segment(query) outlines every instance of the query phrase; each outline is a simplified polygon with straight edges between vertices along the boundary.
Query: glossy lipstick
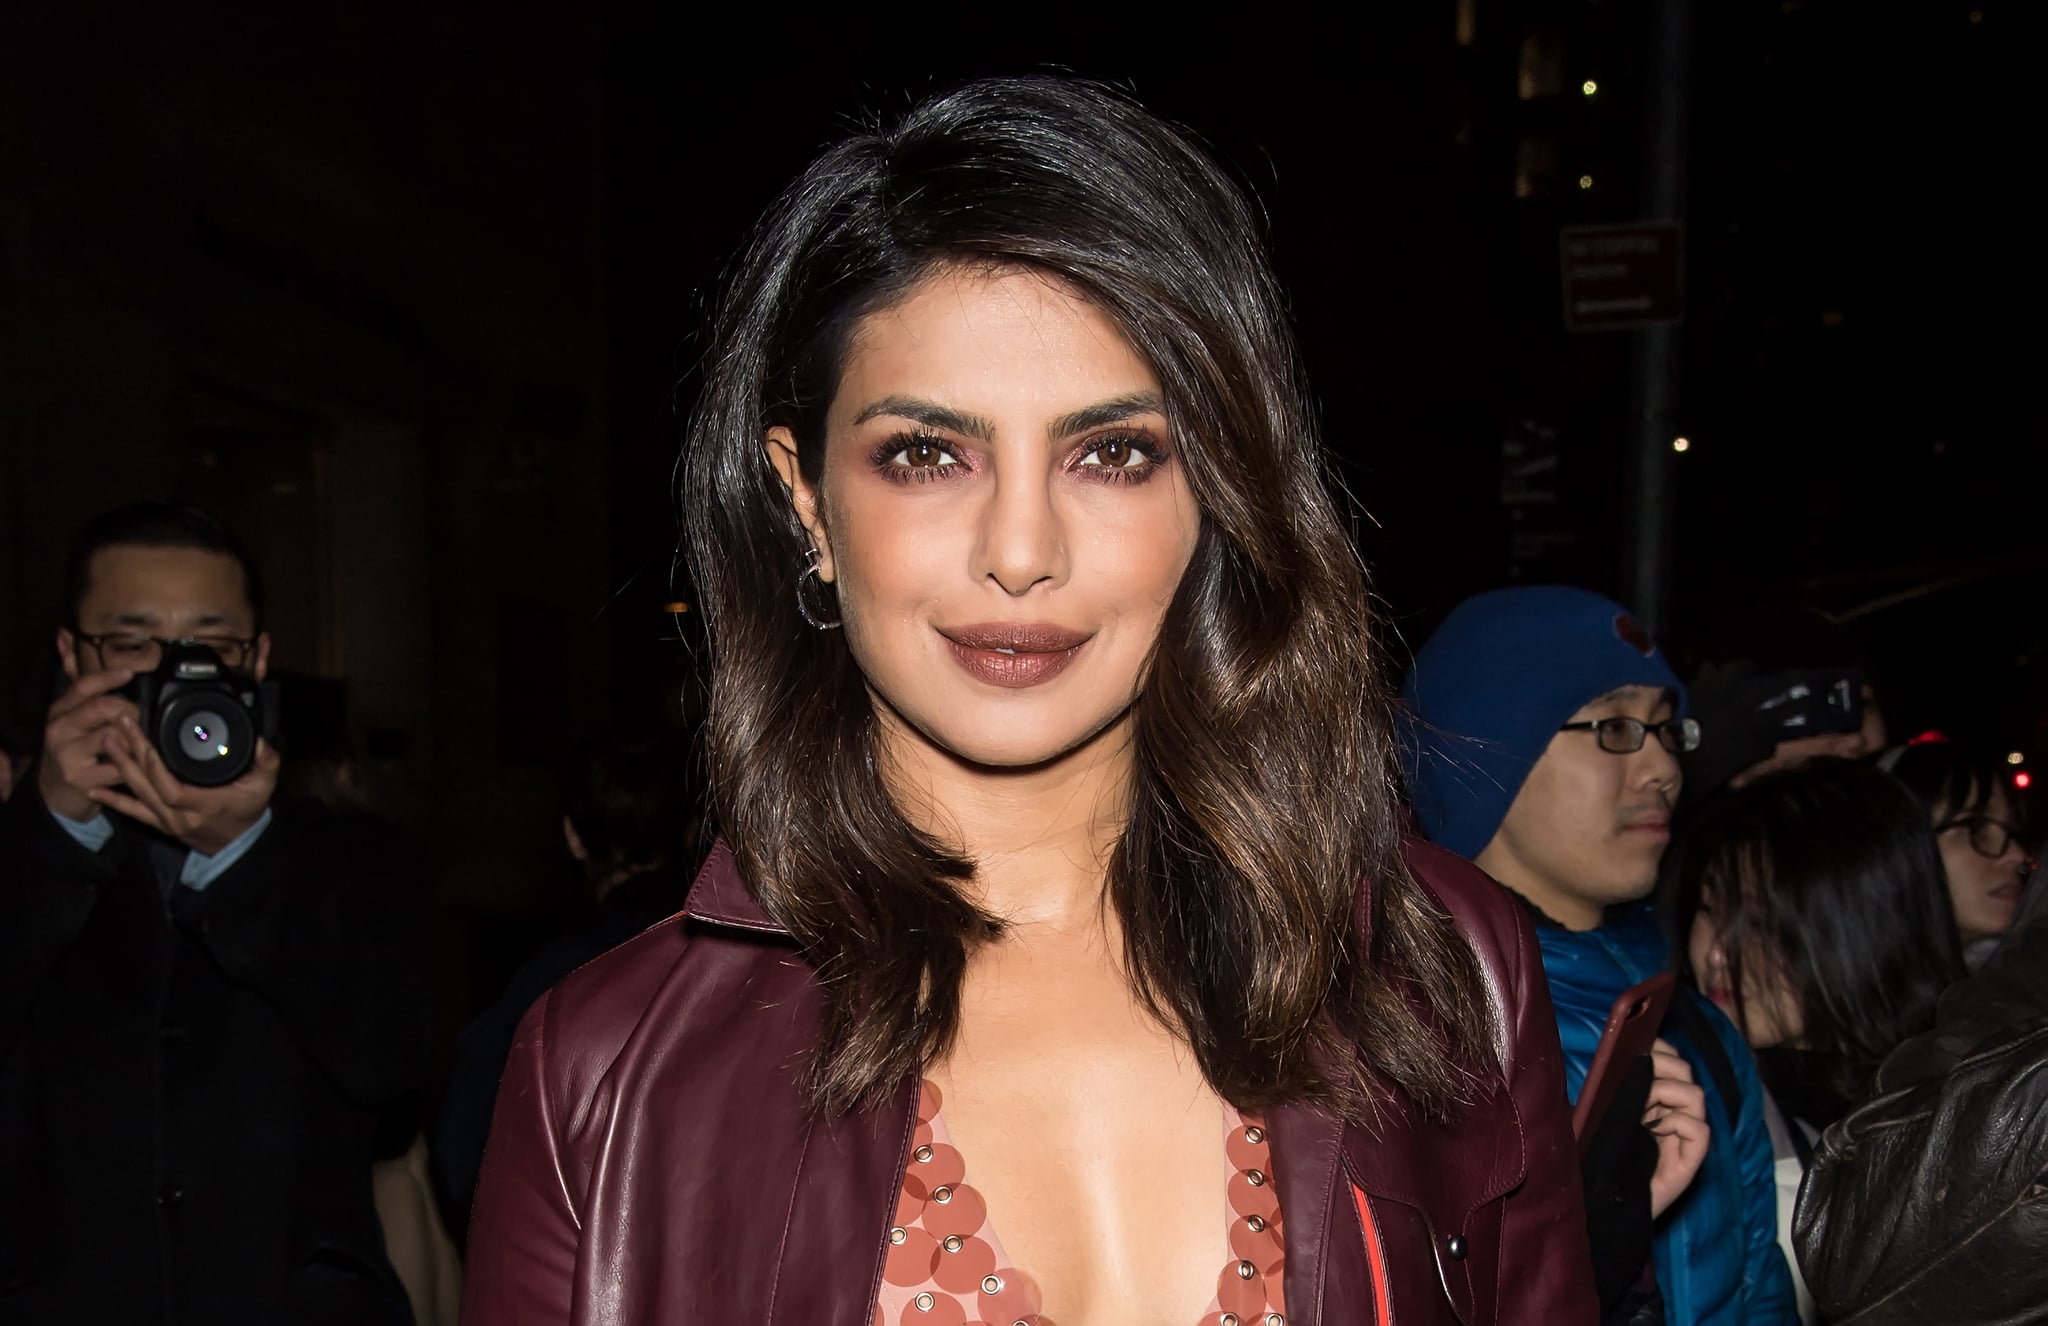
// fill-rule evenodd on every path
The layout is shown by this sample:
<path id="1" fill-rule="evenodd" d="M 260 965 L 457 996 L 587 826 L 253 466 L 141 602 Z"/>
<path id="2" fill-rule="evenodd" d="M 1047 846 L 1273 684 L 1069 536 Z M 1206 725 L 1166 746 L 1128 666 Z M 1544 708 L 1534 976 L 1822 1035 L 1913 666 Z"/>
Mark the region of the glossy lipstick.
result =
<path id="1" fill-rule="evenodd" d="M 1091 637 L 1085 633 L 1045 623 L 987 623 L 940 630 L 956 662 L 972 677 L 987 684 L 1008 689 L 1022 689 L 1045 683 L 1064 671 Z"/>

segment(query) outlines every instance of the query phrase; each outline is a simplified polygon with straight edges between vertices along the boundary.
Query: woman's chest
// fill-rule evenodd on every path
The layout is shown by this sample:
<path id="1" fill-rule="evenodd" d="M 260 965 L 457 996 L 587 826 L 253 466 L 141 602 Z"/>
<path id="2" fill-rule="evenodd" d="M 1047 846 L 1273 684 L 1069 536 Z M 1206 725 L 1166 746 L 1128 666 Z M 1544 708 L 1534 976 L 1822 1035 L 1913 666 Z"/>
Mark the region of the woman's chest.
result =
<path id="1" fill-rule="evenodd" d="M 1264 1122 L 1207 1098 L 1180 1119 L 1155 1117 L 1149 1138 L 1140 1121 L 1082 1114 L 1065 1126 L 1032 1123 L 1007 1136 L 1002 1112 L 983 1099 L 972 1113 L 1000 1164 L 982 1165 L 982 1149 L 963 1145 L 949 1125 L 945 1092 L 928 1079 L 919 1091 L 917 1124 L 894 1218 L 875 1321 L 884 1324 L 1033 1323 L 1127 1322 L 1137 1326 L 1279 1326 L 1285 1319 L 1283 1223 Z"/>

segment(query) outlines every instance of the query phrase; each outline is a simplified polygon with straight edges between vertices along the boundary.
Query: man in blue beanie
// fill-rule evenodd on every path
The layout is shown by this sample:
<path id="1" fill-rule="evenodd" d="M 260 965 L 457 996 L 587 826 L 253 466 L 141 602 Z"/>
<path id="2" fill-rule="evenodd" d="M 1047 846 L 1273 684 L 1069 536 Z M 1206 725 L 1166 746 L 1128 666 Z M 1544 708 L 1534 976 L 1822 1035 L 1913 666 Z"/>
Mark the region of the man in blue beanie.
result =
<path id="1" fill-rule="evenodd" d="M 1669 966 L 1669 950 L 1649 903 L 1682 779 L 1676 755 L 1698 744 L 1698 726 L 1683 717 L 1685 690 L 1645 629 L 1620 605 L 1583 589 L 1544 585 L 1493 591 L 1461 603 L 1420 650 L 1404 689 L 1407 781 L 1420 829 L 1433 841 L 1473 861 L 1526 902 L 1534 917 L 1565 1053 L 1568 1092 L 1577 1099 L 1612 1003 L 1623 991 Z M 1651 1220 L 1655 1275 L 1670 1326 L 1767 1326 L 1798 1321 L 1791 1282 L 1777 1239 L 1772 1151 L 1754 1064 L 1735 1027 L 1691 990 L 1679 990 L 1659 1034 L 1683 1057 L 1704 1093 L 1711 1143 L 1696 1177 L 1660 1211 L 1638 1194 L 1637 1229 Z"/>

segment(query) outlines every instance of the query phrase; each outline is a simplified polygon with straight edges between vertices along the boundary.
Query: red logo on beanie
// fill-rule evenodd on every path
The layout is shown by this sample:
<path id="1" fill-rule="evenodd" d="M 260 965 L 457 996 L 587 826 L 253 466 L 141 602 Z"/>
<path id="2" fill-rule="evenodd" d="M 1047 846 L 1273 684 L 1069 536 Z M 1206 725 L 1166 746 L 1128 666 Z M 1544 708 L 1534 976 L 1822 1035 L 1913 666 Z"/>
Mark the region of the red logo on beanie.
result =
<path id="1" fill-rule="evenodd" d="M 1647 658 L 1652 656 L 1656 649 L 1655 643 L 1644 626 L 1630 614 L 1624 612 L 1617 615 L 1614 622 L 1616 636 Z"/>

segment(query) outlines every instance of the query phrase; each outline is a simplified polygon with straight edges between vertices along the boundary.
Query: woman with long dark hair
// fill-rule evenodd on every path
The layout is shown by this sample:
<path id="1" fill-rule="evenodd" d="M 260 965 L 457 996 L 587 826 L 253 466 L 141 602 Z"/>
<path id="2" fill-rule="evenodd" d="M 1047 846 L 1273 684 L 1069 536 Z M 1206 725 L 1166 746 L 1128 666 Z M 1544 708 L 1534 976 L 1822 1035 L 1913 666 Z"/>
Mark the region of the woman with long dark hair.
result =
<path id="1" fill-rule="evenodd" d="M 1887 1053 L 1932 1024 L 1938 997 L 1964 970 L 1937 849 L 1924 813 L 1902 784 L 1869 763 L 1826 757 L 1764 776 L 1709 801 L 1671 850 L 1665 862 L 1675 881 L 1682 970 L 1733 1020 L 1755 1052 L 1766 1088 L 1779 1175 L 1781 1240 L 1789 1258 L 1791 1207 L 1815 1137 L 1864 1096 Z M 1802 1312 L 1810 1319 L 1811 1303 L 1800 1285 Z"/>
<path id="2" fill-rule="evenodd" d="M 477 1324 L 642 1321 L 1229 1324 L 1590 1320 L 1594 1307 L 1555 1036 L 1527 921 L 1477 872 L 1400 837 L 1385 694 L 1363 577 L 1331 498 L 1283 307 L 1246 199 L 1188 139 L 1126 100 L 1087 84 L 1028 78 L 973 84 L 826 151 L 773 205 L 739 266 L 716 323 L 683 473 L 687 537 L 713 650 L 708 761 L 722 835 L 681 914 L 570 978 L 529 1012 L 502 1089 L 472 1229 L 467 1319 Z"/>
<path id="3" fill-rule="evenodd" d="M 1925 740 L 1883 752 L 1877 762 L 1910 790 L 1926 811 L 1938 847 L 1966 960 L 1974 969 L 2013 924 L 2027 879 L 2028 857 L 2020 802 L 2007 781 L 2007 767 L 1947 741 Z"/>

